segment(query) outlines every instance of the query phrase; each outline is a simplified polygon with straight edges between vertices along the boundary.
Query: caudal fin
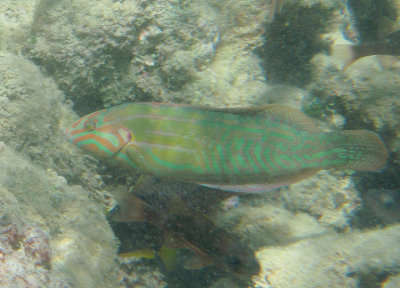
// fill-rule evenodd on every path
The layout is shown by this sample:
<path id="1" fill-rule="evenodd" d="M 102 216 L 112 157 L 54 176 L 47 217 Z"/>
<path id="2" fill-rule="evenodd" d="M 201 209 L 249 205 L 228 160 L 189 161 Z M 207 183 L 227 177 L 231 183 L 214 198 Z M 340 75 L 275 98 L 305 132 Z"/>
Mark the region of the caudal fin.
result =
<path id="1" fill-rule="evenodd" d="M 341 148 L 338 156 L 342 159 L 344 164 L 340 165 L 340 168 L 351 169 L 363 171 L 375 171 L 383 169 L 386 164 L 389 154 L 385 144 L 377 133 L 366 130 L 347 130 L 349 131 L 334 132 L 340 137 L 335 137 L 334 144 L 337 148 Z"/>

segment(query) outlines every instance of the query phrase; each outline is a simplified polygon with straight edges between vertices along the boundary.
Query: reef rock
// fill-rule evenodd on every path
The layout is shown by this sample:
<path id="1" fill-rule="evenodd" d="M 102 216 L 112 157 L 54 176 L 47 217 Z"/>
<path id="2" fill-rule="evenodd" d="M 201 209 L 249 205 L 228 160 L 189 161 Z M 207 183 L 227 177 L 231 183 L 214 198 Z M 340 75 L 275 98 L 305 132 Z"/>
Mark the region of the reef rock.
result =
<path id="1" fill-rule="evenodd" d="M 42 0 L 35 10 L 31 26 L 32 35 L 24 43 L 23 54 L 48 71 L 68 98 L 73 100 L 79 113 L 84 114 L 103 107 L 130 101 L 143 101 L 186 102 L 208 104 L 218 106 L 249 105 L 256 102 L 260 94 L 265 93 L 266 85 L 257 57 L 251 50 L 262 42 L 259 23 L 263 22 L 267 12 L 264 1 L 257 0 L 252 3 L 245 1 L 191 1 L 184 4 L 179 1 L 105 1 L 46 1 Z"/>
<path id="2" fill-rule="evenodd" d="M 110 228 L 102 212 L 103 208 L 101 203 L 97 203 L 88 197 L 88 193 L 80 186 L 70 186 L 64 178 L 31 163 L 28 157 L 23 156 L 6 146 L 0 154 L 0 188 L 0 234 L 2 267 L 6 269 L 4 273 L 0 273 L 0 283 L 7 287 L 69 287 L 67 286 L 56 286 L 57 283 L 67 283 L 74 287 L 119 287 L 115 271 L 117 267 L 115 261 L 117 244 Z M 12 286 L 19 281 L 29 286 Z M 9 277 L 8 271 L 14 277 Z"/>
<path id="3" fill-rule="evenodd" d="M 325 287 L 357 287 L 361 276 L 373 272 L 377 273 L 381 272 L 398 273 L 400 269 L 400 225 L 394 225 L 383 229 L 351 232 L 343 235 L 333 234 L 303 240 L 285 247 L 272 247 L 261 250 L 257 253 L 257 257 L 262 267 L 261 273 L 253 279 L 255 286 L 261 288 L 284 287 L 308 288 Z"/>
<path id="4" fill-rule="evenodd" d="M 63 123 L 76 118 L 69 104 L 65 103 L 63 95 L 52 80 L 44 76 L 34 64 L 20 56 L 4 52 L 0 52 L 0 100 L 1 104 L 0 139 L 0 168 L 2 172 L 0 176 L 0 229 L 4 254 L 2 259 L 8 272 L 14 266 L 16 278 L 3 278 L 4 287 L 11 287 L 15 281 L 22 281 L 31 287 L 60 287 L 55 285 L 60 281 L 79 287 L 119 287 L 115 271 L 117 267 L 115 262 L 117 243 L 103 213 L 103 202 L 94 199 L 102 195 L 100 188 L 101 182 L 94 168 L 95 162 L 84 157 L 64 140 L 61 130 Z M 33 239 L 31 244 L 36 248 L 29 253 L 28 238 Z M 37 237 L 30 236 L 28 231 L 41 231 Z M 71 183 L 86 185 L 85 189 L 78 185 L 68 185 Z M 35 266 L 39 267 L 35 273 L 31 272 Z"/>

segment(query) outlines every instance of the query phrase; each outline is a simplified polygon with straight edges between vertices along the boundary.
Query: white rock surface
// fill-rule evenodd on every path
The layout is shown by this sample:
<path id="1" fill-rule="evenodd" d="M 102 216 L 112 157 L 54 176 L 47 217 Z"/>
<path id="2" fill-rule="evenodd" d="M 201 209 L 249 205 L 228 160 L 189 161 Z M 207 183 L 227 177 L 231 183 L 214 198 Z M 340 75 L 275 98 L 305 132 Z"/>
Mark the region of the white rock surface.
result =
<path id="1" fill-rule="evenodd" d="M 386 228 L 361 232 L 352 232 L 344 235 L 332 234 L 303 240 L 286 247 L 272 247 L 261 250 L 256 254 L 261 266 L 261 273 L 253 279 L 254 287 L 263 288 L 282 287 L 311 288 L 324 287 L 329 288 L 344 287 L 349 288 L 358 287 L 359 274 L 373 271 L 378 273 L 383 271 L 396 273 L 400 270 L 400 225 L 395 225 Z"/>

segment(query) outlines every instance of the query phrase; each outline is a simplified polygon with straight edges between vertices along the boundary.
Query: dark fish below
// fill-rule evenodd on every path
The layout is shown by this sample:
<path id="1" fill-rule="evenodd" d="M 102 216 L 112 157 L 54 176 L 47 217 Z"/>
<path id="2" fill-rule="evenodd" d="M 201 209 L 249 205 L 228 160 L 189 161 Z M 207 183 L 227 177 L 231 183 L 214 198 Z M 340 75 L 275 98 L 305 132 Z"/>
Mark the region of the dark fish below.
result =
<path id="1" fill-rule="evenodd" d="M 232 272 L 238 275 L 254 275 L 258 273 L 260 268 L 252 249 L 241 243 L 240 239 L 224 229 L 215 225 L 209 218 L 197 209 L 190 209 L 176 194 L 168 193 L 163 193 L 163 197 L 164 204 L 160 206 L 153 206 L 144 201 L 131 193 L 123 193 L 115 191 L 113 194 L 119 204 L 119 208 L 111 213 L 111 220 L 118 222 L 128 222 L 137 221 L 150 223 L 164 232 L 164 240 L 163 251 L 159 251 L 161 258 L 165 251 L 170 251 L 174 248 L 188 248 L 197 255 L 197 259 L 194 258 L 188 269 L 199 269 L 209 265 L 214 265 L 219 268 L 226 271 Z M 141 250 L 138 256 L 150 258 L 153 256 L 152 251 L 146 250 Z M 178 185 L 168 184 L 163 188 L 171 191 L 183 189 Z M 126 254 L 121 256 L 136 256 L 135 252 Z M 168 261 L 164 261 L 164 265 L 168 266 Z"/>
<path id="2" fill-rule="evenodd" d="M 323 169 L 350 169 L 362 171 L 377 171 L 384 168 L 389 154 L 381 138 L 373 132 L 365 130 L 355 130 L 331 132 L 321 132 L 308 117 L 299 111 L 280 105 L 272 105 L 254 108 L 236 109 L 229 108 L 221 109 L 184 105 L 157 103 L 130 103 L 98 111 L 83 117 L 65 130 L 65 135 L 70 142 L 99 158 L 105 158 L 125 166 L 137 169 L 146 174 L 168 179 L 199 184 L 225 190 L 252 193 L 266 191 L 302 180 Z"/>

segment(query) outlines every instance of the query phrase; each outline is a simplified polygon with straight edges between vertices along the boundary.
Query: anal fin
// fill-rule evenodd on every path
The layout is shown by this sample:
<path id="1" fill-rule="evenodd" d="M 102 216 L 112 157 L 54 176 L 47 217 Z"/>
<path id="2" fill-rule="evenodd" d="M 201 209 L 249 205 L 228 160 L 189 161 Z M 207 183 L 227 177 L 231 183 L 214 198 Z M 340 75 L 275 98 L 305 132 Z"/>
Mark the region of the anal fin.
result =
<path id="1" fill-rule="evenodd" d="M 212 188 L 220 189 L 226 191 L 238 192 L 247 193 L 261 193 L 269 191 L 285 186 L 289 185 L 291 183 L 285 183 L 263 184 L 253 184 L 235 185 L 223 184 L 225 185 L 209 184 L 205 184 L 201 183 L 200 185 Z"/>

